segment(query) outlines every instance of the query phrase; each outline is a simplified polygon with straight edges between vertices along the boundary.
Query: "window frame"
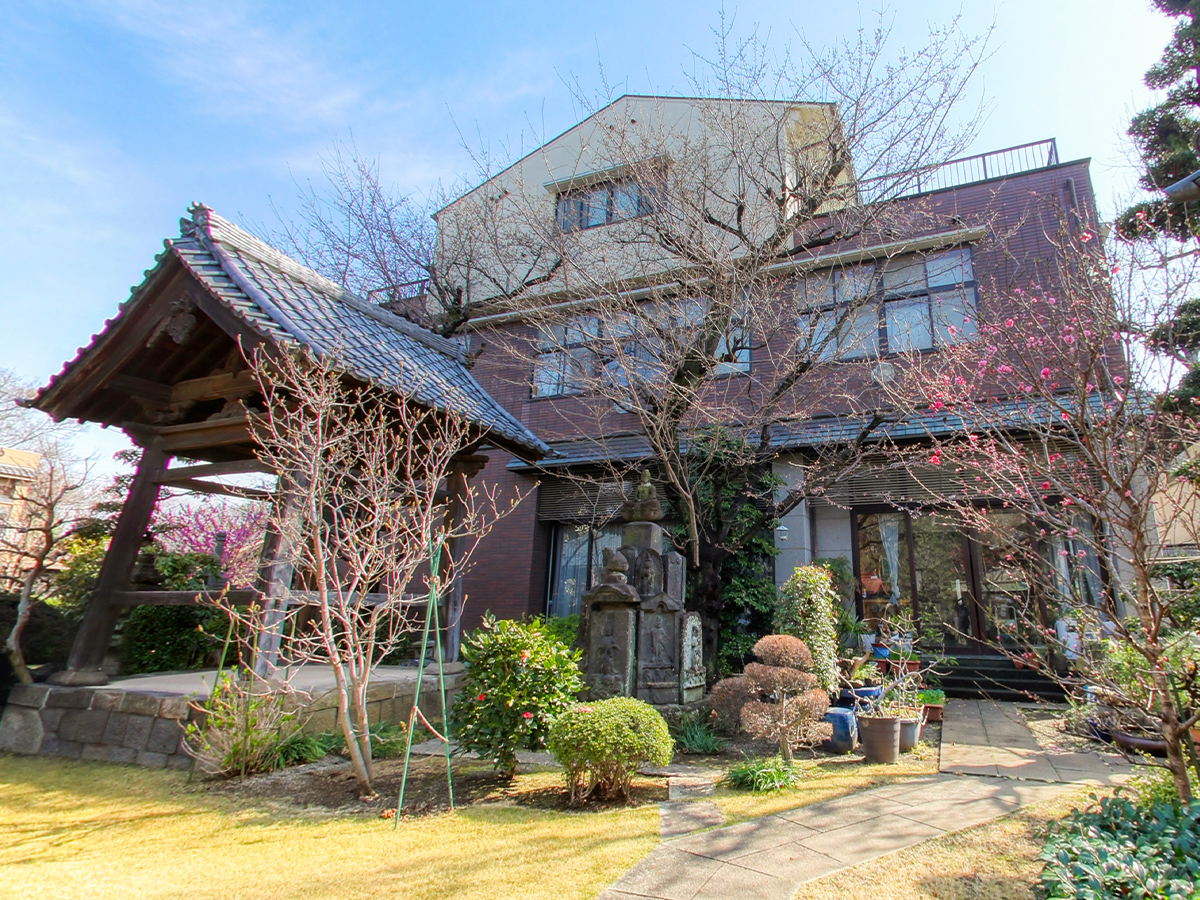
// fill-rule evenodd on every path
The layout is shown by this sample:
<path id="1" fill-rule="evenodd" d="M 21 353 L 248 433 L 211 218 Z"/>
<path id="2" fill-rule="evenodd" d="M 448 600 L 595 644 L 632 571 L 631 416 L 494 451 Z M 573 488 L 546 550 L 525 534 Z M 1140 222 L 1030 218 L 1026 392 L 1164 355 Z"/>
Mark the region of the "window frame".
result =
<path id="1" fill-rule="evenodd" d="M 582 186 L 569 188 L 556 194 L 555 222 L 560 231 L 565 233 L 585 231 L 647 216 L 654 212 L 654 191 L 634 178 L 613 178 Z M 604 220 L 585 224 L 582 215 L 585 202 L 589 204 L 603 192 L 604 198 Z M 636 193 L 636 211 L 631 215 L 622 213 L 616 197 L 620 193 L 631 194 Z"/>
<path id="2" fill-rule="evenodd" d="M 972 321 L 978 302 L 978 288 L 972 247 L 965 244 L 931 251 L 916 251 L 881 261 L 873 259 L 847 266 L 812 271 L 803 275 L 804 308 L 797 324 L 800 331 L 811 331 L 814 323 L 857 303 L 861 304 L 851 329 L 843 338 L 843 342 L 858 333 L 857 324 L 869 309 L 875 312 L 876 329 L 871 347 L 843 353 L 839 341 L 830 353 L 821 353 L 819 358 L 825 362 L 840 363 L 892 357 L 914 352 L 919 353 L 935 352 L 957 343 L 944 340 L 943 336 L 952 326 L 937 321 L 935 316 L 936 298 L 957 295 L 962 298 L 963 321 Z M 888 327 L 888 304 L 912 304 L 924 300 L 929 346 L 893 348 L 893 338 Z M 893 290 L 885 286 L 889 265 L 897 260 L 907 260 L 901 269 L 918 259 L 922 261 L 923 283 L 908 282 Z M 943 273 L 955 269 L 971 277 L 948 283 L 930 285 L 930 262 L 936 258 L 957 253 L 961 258 L 956 265 L 939 271 Z M 839 285 L 856 277 L 845 273 L 856 273 L 869 266 L 872 270 L 870 294 L 843 299 L 839 295 Z M 814 303 L 809 300 L 811 290 L 809 282 L 818 276 L 824 283 L 819 301 Z M 969 341 L 975 336 L 975 330 L 964 328 L 954 333 Z"/>

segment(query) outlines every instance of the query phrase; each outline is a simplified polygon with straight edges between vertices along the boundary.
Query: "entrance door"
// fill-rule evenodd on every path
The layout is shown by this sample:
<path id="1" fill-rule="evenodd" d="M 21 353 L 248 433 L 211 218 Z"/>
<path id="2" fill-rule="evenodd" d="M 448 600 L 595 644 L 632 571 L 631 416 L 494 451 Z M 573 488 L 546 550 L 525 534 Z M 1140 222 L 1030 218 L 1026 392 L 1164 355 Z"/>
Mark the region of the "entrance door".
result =
<path id="1" fill-rule="evenodd" d="M 913 538 L 913 568 L 920 628 L 927 650 L 937 649 L 929 644 L 940 641 L 942 647 L 957 653 L 981 651 L 981 617 L 973 583 L 969 540 L 963 528 L 941 516 L 925 515 L 910 518 L 910 527 Z"/>
<path id="2" fill-rule="evenodd" d="M 1038 631 L 1044 625 L 1045 609 L 1040 609 L 1025 572 L 1033 559 L 1032 541 L 1027 518 L 1021 513 L 993 510 L 988 515 L 990 525 L 985 534 L 976 535 L 973 541 L 973 561 L 978 574 L 980 606 L 984 636 L 990 644 L 1011 650 L 1040 647 L 1044 642 Z"/>

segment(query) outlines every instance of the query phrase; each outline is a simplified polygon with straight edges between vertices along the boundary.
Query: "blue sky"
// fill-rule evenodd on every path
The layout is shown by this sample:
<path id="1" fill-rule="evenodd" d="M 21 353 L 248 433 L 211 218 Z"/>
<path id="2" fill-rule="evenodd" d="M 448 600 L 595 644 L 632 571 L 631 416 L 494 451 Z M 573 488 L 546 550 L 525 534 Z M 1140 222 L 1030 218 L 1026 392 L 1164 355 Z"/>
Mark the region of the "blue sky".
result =
<path id="1" fill-rule="evenodd" d="M 29 3 L 0 0 L 0 308 L 6 330 L 0 365 L 43 382 L 112 315 L 193 199 L 244 225 L 274 225 L 274 210 L 294 208 L 298 184 L 320 179 L 320 158 L 335 140 L 353 140 L 361 153 L 380 158 L 384 177 L 417 194 L 472 170 L 460 136 L 514 153 L 570 126 L 578 119 L 565 81 L 577 78 L 588 91 L 600 85 L 600 62 L 609 81 L 639 92 L 682 93 L 692 51 L 710 49 L 720 2 L 491 3 L 325 2 L 192 3 L 128 0 Z M 889 6 L 898 44 L 919 45 L 929 23 L 945 23 L 961 9 L 968 32 L 996 23 L 992 56 L 976 84 L 991 106 L 975 152 L 1057 136 L 1062 159 L 1090 156 L 1101 205 L 1127 190 L 1132 180 L 1120 141 L 1130 114 L 1151 100 L 1140 79 L 1169 37 L 1170 23 L 1144 3 L 1094 0 L 1001 0 L 995 5 L 899 1 Z M 726 3 L 740 31 L 756 24 L 780 50 L 801 31 L 815 45 L 829 45 L 872 20 L 873 5 L 805 1 Z M 125 444 L 120 435 L 91 435 L 80 443 L 104 455 Z"/>

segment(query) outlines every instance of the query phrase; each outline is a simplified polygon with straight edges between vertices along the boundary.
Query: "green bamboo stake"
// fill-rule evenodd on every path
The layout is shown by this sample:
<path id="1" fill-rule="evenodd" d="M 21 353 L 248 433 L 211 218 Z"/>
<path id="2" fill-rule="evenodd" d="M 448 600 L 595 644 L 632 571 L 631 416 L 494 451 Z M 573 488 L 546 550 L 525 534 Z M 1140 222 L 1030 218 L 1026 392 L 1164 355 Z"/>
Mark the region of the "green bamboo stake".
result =
<path id="1" fill-rule="evenodd" d="M 405 754 L 401 785 L 396 808 L 394 830 L 398 828 L 411 758 L 411 751 L 415 721 L 420 714 L 418 707 L 420 697 L 431 623 L 435 626 L 435 639 L 439 625 L 437 607 L 437 602 L 440 586 L 437 574 L 439 568 L 442 548 L 442 536 L 440 533 L 433 543 L 430 555 L 430 588 L 422 637 L 421 652 L 417 674 L 413 705 L 408 718 Z M 437 639 L 437 655 L 444 729 L 446 719 L 444 673 L 441 644 Z M 437 735 L 445 742 L 447 765 L 448 787 L 451 811 L 453 807 L 452 775 L 450 761 L 451 756 L 448 736 Z"/>

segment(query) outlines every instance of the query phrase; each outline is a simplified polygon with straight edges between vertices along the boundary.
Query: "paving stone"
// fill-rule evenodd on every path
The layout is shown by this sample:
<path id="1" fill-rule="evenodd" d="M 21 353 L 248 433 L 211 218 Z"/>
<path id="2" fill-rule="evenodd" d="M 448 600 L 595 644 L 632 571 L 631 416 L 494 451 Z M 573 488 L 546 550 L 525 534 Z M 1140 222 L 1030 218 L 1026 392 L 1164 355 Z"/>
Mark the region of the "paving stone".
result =
<path id="1" fill-rule="evenodd" d="M 894 812 L 908 808 L 902 804 L 889 800 L 880 799 L 875 802 L 867 802 L 849 805 L 834 806 L 824 803 L 779 813 L 778 816 L 791 822 L 809 827 L 816 831 L 825 831 L 876 818 L 887 813 Z"/>
<path id="2" fill-rule="evenodd" d="M 844 867 L 844 863 L 810 849 L 798 843 L 788 843 L 739 858 L 731 865 L 769 875 L 795 883 L 800 883 L 818 878 Z"/>
<path id="3" fill-rule="evenodd" d="M 671 776 L 668 780 L 668 800 L 687 800 L 712 796 L 714 792 L 714 783 L 713 779 L 679 776 Z"/>
<path id="4" fill-rule="evenodd" d="M 885 816 L 837 829 L 816 834 L 799 842 L 805 847 L 822 853 L 849 865 L 868 860 L 921 842 L 929 838 L 943 835 L 943 830 L 929 825 L 902 818 L 897 814 L 890 814 Z"/>
<path id="5" fill-rule="evenodd" d="M 790 842 L 795 842 L 815 833 L 812 828 L 772 816 L 742 823 L 725 828 L 673 841 L 671 847 L 708 858 L 720 860 L 731 860 Z"/>
<path id="6" fill-rule="evenodd" d="M 726 865 L 715 873 L 695 896 L 695 900 L 729 900 L 734 897 L 738 900 L 791 900 L 796 886 L 790 881 L 731 865 Z"/>
<path id="7" fill-rule="evenodd" d="M 644 897 L 660 898 L 664 900 L 691 900 L 705 884 L 722 866 L 721 862 L 682 852 L 670 846 L 660 845 L 639 863 L 629 870 L 611 886 L 612 890 Z"/>
<path id="8" fill-rule="evenodd" d="M 702 829 L 720 825 L 724 818 L 713 802 L 677 801 L 679 802 L 660 802 L 658 806 L 660 819 L 659 828 L 660 837 L 668 838 L 681 836 Z"/>
<path id="9" fill-rule="evenodd" d="M 65 711 L 58 729 L 59 736 L 65 740 L 74 741 L 86 744 L 93 744 L 102 742 L 109 715 L 107 710 L 77 709 L 70 709 Z"/>
<path id="10" fill-rule="evenodd" d="M 183 727 L 177 719 L 159 718 L 154 721 L 146 743 L 146 750 L 155 753 L 171 754 L 177 751 L 183 735 Z"/>
<path id="11" fill-rule="evenodd" d="M 957 831 L 974 826 L 1013 811 L 1018 805 L 1014 802 L 992 797 L 960 801 L 940 800 L 912 807 L 896 814 L 900 817 L 936 827 L 945 831 Z"/>
<path id="12" fill-rule="evenodd" d="M 138 750 L 144 749 L 155 720 L 152 716 L 136 714 L 128 714 L 125 732 L 121 745 Z"/>
<path id="13" fill-rule="evenodd" d="M 55 688 L 50 690 L 45 699 L 45 707 L 69 709 L 87 709 L 90 704 L 94 690 L 87 688 Z"/>
<path id="14" fill-rule="evenodd" d="M 137 753 L 136 759 L 136 763 L 141 766 L 149 768 L 165 768 L 168 758 L 167 754 L 143 750 Z"/>

